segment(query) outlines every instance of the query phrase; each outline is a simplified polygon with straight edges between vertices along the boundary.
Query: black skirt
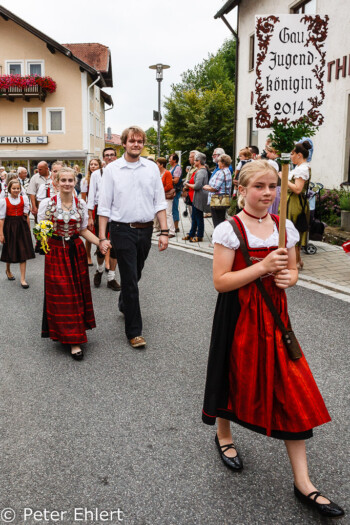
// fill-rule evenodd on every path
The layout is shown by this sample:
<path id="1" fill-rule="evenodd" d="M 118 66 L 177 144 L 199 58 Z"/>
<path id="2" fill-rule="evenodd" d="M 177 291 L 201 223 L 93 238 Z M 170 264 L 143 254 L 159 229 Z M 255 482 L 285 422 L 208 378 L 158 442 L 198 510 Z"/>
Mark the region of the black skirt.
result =
<path id="1" fill-rule="evenodd" d="M 18 263 L 27 261 L 29 259 L 35 258 L 30 230 L 25 216 L 9 216 L 5 218 L 4 225 L 4 231 L 5 243 L 4 243 L 0 260 L 9 263 Z"/>

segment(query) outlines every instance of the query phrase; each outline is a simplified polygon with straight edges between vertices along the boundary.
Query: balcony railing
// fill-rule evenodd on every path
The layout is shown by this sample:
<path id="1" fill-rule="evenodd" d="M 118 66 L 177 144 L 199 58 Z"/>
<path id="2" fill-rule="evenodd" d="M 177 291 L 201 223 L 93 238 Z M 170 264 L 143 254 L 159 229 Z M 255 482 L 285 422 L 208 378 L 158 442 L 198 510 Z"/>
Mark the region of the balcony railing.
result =
<path id="1" fill-rule="evenodd" d="M 42 77 L 35 75 L 34 76 L 28 75 L 23 77 L 20 75 L 5 75 L 0 77 L 0 98 L 5 98 L 13 103 L 16 98 L 22 98 L 28 102 L 31 98 L 37 98 L 42 101 L 45 101 L 46 94 L 55 92 L 56 88 L 56 84 L 51 77 Z"/>
<path id="2" fill-rule="evenodd" d="M 8 89 L 0 88 L 0 97 L 3 97 L 12 102 L 14 102 L 15 98 L 22 98 L 28 102 L 31 98 L 38 98 L 42 101 L 45 101 L 46 96 L 47 92 L 39 86 L 35 85 L 36 86 L 29 86 L 24 88 L 14 87 L 9 87 Z"/>

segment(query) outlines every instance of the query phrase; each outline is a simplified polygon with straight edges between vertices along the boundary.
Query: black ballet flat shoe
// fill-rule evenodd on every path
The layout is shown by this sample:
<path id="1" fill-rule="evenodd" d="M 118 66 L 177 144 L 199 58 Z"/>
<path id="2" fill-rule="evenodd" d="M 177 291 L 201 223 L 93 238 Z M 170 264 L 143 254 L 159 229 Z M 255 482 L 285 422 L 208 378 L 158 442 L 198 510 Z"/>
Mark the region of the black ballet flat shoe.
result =
<path id="1" fill-rule="evenodd" d="M 219 440 L 216 433 L 215 438 L 215 442 L 218 448 L 220 456 L 225 465 L 235 471 L 239 471 L 243 469 L 243 463 L 233 443 L 225 445 L 220 446 Z M 235 450 L 236 450 L 237 454 L 235 457 L 229 457 L 225 455 L 226 450 L 231 449 L 231 448 Z"/>
<path id="2" fill-rule="evenodd" d="M 13 275 L 9 276 L 9 271 L 8 273 L 6 269 L 6 275 L 8 279 L 8 280 L 12 281 L 16 279 L 15 278 Z"/>
<path id="3" fill-rule="evenodd" d="M 315 490 L 306 496 L 294 485 L 294 494 L 301 502 L 310 506 L 317 510 L 320 515 L 324 517 L 335 518 L 343 517 L 345 513 L 343 509 L 335 503 L 330 500 L 330 503 L 326 504 L 321 504 L 316 501 L 318 497 L 323 495 L 319 492 Z"/>
<path id="4" fill-rule="evenodd" d="M 21 287 L 24 289 L 28 289 L 29 288 L 29 284 L 22 284 L 21 282 Z"/>
<path id="5" fill-rule="evenodd" d="M 84 355 L 84 354 L 83 350 L 79 350 L 81 351 L 75 353 L 71 353 L 71 355 L 74 360 L 81 361 L 83 359 Z"/>

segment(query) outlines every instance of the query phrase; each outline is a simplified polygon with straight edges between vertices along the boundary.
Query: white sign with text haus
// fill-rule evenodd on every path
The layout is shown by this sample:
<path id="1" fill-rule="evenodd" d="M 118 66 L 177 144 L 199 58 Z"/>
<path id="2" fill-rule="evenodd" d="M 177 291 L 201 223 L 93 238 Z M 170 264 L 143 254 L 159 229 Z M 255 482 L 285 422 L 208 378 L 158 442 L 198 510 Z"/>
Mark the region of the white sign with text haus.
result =
<path id="1" fill-rule="evenodd" d="M 47 144 L 48 142 L 48 136 L 0 136 L 0 145 L 5 144 L 17 144 L 21 145 L 32 144 Z"/>
<path id="2" fill-rule="evenodd" d="M 297 121 L 306 115 L 317 127 L 323 123 L 324 117 L 320 109 L 325 96 L 324 89 L 324 81 L 326 60 L 325 45 L 328 29 L 328 15 L 284 14 L 282 15 L 257 15 L 255 33 L 255 64 L 256 76 L 255 91 L 256 95 L 255 114 L 257 128 L 269 128 L 274 120 L 283 121 Z"/>

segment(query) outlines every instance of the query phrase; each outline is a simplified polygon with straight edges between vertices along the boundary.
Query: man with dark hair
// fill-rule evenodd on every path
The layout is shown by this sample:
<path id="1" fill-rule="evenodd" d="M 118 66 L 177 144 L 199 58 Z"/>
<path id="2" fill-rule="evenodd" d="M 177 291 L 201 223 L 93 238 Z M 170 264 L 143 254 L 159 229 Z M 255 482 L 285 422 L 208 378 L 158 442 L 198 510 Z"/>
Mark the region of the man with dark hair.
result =
<path id="1" fill-rule="evenodd" d="M 179 199 L 181 195 L 182 189 L 182 179 L 181 181 L 182 174 L 182 170 L 179 164 L 179 156 L 174 152 L 169 158 L 169 162 L 171 166 L 171 170 L 170 171 L 172 175 L 174 188 L 175 188 L 176 192 L 175 196 L 173 200 L 172 210 L 175 227 L 175 232 L 179 232 Z"/>
<path id="2" fill-rule="evenodd" d="M 92 231 L 95 226 L 95 236 L 99 235 L 98 205 L 99 193 L 99 189 L 104 171 L 103 168 L 94 171 L 91 176 L 88 197 L 88 214 L 89 212 L 88 228 Z M 115 277 L 115 272 L 117 264 L 116 256 L 113 248 L 111 248 L 110 257 L 109 268 L 107 276 L 107 287 L 115 291 L 120 291 L 120 286 Z M 105 256 L 98 248 L 96 252 L 97 258 L 97 268 L 94 277 L 94 287 L 100 287 L 103 273 Z M 116 151 L 110 147 L 106 147 L 103 151 L 103 159 L 107 166 L 110 163 L 116 160 Z M 108 224 L 106 233 L 108 234 Z M 94 210 L 95 212 L 95 220 L 94 217 Z"/>
<path id="3" fill-rule="evenodd" d="M 252 159 L 255 160 L 256 160 L 258 155 L 259 155 L 259 148 L 257 147 L 258 146 L 253 145 L 249 146 L 249 148 L 252 154 Z"/>
<path id="4" fill-rule="evenodd" d="M 144 348 L 147 343 L 142 336 L 142 320 L 139 299 L 138 283 L 151 246 L 151 240 L 153 228 L 153 220 L 156 214 L 161 227 L 158 245 L 159 251 L 165 250 L 168 245 L 169 230 L 167 229 L 166 212 L 167 205 L 158 167 L 154 162 L 140 156 L 144 146 L 145 136 L 144 131 L 135 125 L 123 131 L 121 138 L 125 153 L 121 158 L 107 166 L 104 172 L 101 185 L 98 205 L 99 211 L 99 228 L 100 248 L 104 249 L 106 241 L 106 226 L 111 220 L 110 237 L 117 257 L 121 279 L 121 292 L 119 298 L 119 310 L 125 315 L 125 331 L 132 348 Z"/>

